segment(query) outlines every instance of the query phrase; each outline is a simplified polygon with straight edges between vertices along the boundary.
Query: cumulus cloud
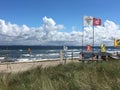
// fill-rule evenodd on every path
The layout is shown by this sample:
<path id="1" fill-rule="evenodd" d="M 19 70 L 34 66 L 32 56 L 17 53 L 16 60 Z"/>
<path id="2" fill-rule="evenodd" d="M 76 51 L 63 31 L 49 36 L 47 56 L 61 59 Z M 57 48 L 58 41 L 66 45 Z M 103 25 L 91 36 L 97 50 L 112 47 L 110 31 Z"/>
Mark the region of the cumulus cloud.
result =
<path id="1" fill-rule="evenodd" d="M 16 24 L 13 24 L 9 22 L 3 21 L 5 20 L 0 20 L 0 44 L 4 44 L 19 45 L 80 45 L 78 46 L 82 45 L 82 30 L 77 31 L 75 27 L 71 27 L 71 32 L 66 32 L 65 29 L 64 25 L 58 24 L 51 18 L 49 18 L 45 16 L 44 18 L 43 16 L 43 24 L 38 27 L 31 28 L 25 25 L 20 26 Z M 113 39 L 115 38 L 119 38 L 120 33 L 120 29 L 118 24 L 117 26 L 114 22 L 107 20 L 106 19 L 103 26 L 98 26 L 94 28 L 95 35 L 95 45 L 101 45 L 99 44 L 104 43 L 109 46 L 113 45 Z M 91 27 L 84 27 L 84 45 L 88 44 L 92 45 L 93 41 L 93 28 Z M 63 31 L 64 29 L 64 33 Z"/>

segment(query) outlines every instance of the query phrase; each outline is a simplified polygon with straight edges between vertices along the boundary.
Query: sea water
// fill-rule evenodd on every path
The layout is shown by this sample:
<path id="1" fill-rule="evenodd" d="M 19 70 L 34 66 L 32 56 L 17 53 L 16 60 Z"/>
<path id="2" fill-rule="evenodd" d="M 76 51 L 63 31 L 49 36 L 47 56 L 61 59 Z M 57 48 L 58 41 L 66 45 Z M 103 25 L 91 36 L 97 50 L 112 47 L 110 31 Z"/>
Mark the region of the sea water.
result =
<path id="1" fill-rule="evenodd" d="M 17 46 L 19 45 L 15 46 L 16 45 L 12 46 L 14 45 L 10 46 L 0 46 L 0 60 L 4 60 L 3 59 L 10 61 L 28 61 L 33 60 L 31 61 L 36 60 L 55 60 L 60 58 L 60 51 L 64 49 L 64 47 L 62 46 Z M 74 58 L 79 58 L 80 54 L 82 51 L 86 51 L 86 47 L 84 46 L 85 47 L 79 46 L 67 46 L 67 50 L 64 50 L 65 56 L 65 58 L 71 58 L 76 57 Z M 107 47 L 106 46 L 107 51 L 120 51 L 120 48 L 116 48 L 111 46 Z M 100 47 L 99 46 L 95 46 L 97 47 L 94 47 L 94 51 L 100 52 L 98 51 L 100 51 Z M 29 55 L 28 51 L 28 47 L 29 48 L 31 49 L 31 53 Z"/>

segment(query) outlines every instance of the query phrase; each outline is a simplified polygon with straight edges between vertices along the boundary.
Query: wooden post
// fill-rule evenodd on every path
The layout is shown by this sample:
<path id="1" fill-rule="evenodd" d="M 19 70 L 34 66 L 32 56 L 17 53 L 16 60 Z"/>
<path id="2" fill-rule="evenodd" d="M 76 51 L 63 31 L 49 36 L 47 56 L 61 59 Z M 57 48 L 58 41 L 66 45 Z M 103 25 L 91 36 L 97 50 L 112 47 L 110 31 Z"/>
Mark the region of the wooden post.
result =
<path id="1" fill-rule="evenodd" d="M 73 61 L 73 50 L 72 52 L 72 63 Z"/>
<path id="2" fill-rule="evenodd" d="M 63 53 L 63 50 L 60 50 L 60 61 L 62 64 L 64 55 Z"/>
<path id="3" fill-rule="evenodd" d="M 66 55 L 64 50 L 63 54 L 64 56 L 64 64 L 66 64 Z"/>

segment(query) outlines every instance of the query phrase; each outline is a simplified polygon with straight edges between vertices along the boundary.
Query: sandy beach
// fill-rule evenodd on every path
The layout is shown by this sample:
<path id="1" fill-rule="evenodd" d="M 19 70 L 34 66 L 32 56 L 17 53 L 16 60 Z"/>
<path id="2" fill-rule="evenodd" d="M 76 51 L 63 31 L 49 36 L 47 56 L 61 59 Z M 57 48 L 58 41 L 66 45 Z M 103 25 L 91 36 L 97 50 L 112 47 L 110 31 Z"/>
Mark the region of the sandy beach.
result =
<path id="1" fill-rule="evenodd" d="M 58 60 L 54 60 L 52 61 L 41 61 L 27 62 L 20 62 L 10 63 L 12 62 L 5 63 L 1 63 L 0 66 L 0 73 L 7 73 L 12 72 L 13 73 L 20 72 L 28 70 L 32 68 L 34 68 L 38 66 L 42 66 L 44 68 L 49 66 L 53 66 L 57 65 L 61 63 L 63 64 L 66 62 Z M 68 60 L 66 63 L 73 62 L 70 60 Z M 75 62 L 78 60 L 73 61 Z"/>

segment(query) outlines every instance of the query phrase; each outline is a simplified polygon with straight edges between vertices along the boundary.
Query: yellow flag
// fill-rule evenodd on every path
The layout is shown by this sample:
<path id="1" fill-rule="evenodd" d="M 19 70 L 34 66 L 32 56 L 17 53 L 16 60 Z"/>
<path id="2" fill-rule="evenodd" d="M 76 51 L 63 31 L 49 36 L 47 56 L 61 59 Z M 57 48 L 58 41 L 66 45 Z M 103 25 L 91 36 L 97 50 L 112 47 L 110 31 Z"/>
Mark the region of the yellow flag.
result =
<path id="1" fill-rule="evenodd" d="M 106 52 L 106 48 L 105 44 L 101 44 L 101 52 Z"/>
<path id="2" fill-rule="evenodd" d="M 120 47 L 120 39 L 114 39 L 114 46 L 116 47 Z"/>

